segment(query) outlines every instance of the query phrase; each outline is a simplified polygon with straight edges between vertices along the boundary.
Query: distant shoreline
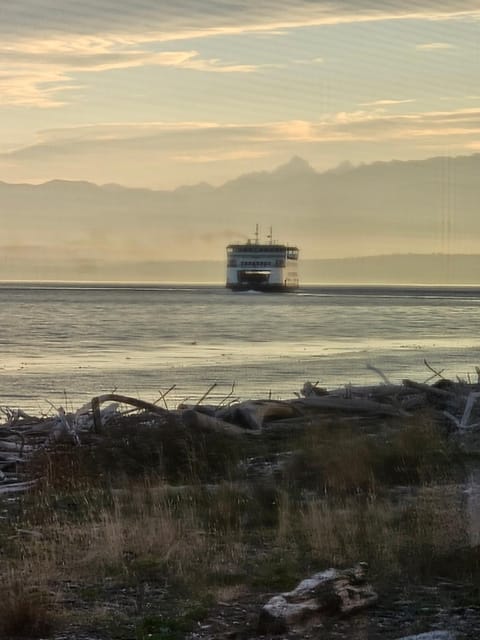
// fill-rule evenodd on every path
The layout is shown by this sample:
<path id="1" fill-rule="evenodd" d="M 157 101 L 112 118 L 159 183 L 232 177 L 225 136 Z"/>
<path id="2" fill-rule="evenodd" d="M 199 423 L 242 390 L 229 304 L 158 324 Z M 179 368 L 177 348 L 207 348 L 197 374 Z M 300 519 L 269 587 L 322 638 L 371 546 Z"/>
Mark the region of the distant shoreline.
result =
<path id="1" fill-rule="evenodd" d="M 459 295 L 469 295 L 473 297 L 480 297 L 480 284 L 446 284 L 424 283 L 394 283 L 390 284 L 378 283 L 306 283 L 296 291 L 289 293 L 264 293 L 265 296 L 280 295 L 305 295 L 314 294 L 356 296 L 383 296 L 387 295 L 402 296 L 417 295 L 415 296 L 443 295 L 447 297 L 455 297 Z M 209 292 L 224 293 L 229 296 L 248 295 L 248 292 L 233 292 L 227 289 L 223 283 L 188 282 L 95 281 L 25 280 L 0 280 L 0 290 L 20 290 L 45 291 L 52 290 L 79 291 L 84 290 L 95 291 L 169 291 L 176 290 L 203 293 Z"/>
<path id="2" fill-rule="evenodd" d="M 321 286 L 480 286 L 480 255 L 474 254 L 411 254 L 380 255 L 332 259 L 300 259 L 300 282 L 302 287 Z M 45 259 L 41 261 L 6 259 L 0 266 L 0 282 L 7 283 L 59 282 L 64 283 L 132 284 L 153 286 L 166 285 L 224 286 L 225 263 L 218 260 L 192 261 L 104 262 L 95 261 L 81 262 L 68 262 L 45 255 Z"/>

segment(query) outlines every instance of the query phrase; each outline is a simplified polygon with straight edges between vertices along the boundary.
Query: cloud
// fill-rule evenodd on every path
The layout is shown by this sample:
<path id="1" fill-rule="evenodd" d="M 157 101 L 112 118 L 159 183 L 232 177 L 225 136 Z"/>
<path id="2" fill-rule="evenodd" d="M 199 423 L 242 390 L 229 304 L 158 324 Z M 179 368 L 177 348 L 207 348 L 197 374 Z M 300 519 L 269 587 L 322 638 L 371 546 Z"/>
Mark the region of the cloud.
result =
<path id="1" fill-rule="evenodd" d="M 205 154 L 180 154 L 173 157 L 174 160 L 183 163 L 207 163 L 229 161 L 234 160 L 257 159 L 270 155 L 269 151 L 256 150 L 240 149 L 233 151 L 226 151 L 222 149 L 217 149 Z"/>
<path id="2" fill-rule="evenodd" d="M 295 64 L 303 64 L 307 65 L 316 64 L 323 64 L 325 60 L 321 57 L 314 57 L 316 58 L 303 59 L 299 59 L 293 60 L 294 65 Z"/>
<path id="3" fill-rule="evenodd" d="M 68 76 L 59 70 L 52 67 L 43 67 L 37 70 L 34 66 L 27 69 L 16 65 L 0 73 L 0 106 L 6 105 L 43 107 L 47 108 L 62 106 L 65 102 L 57 96 L 61 90 L 74 90 L 80 88 L 80 85 L 73 84 Z"/>
<path id="4" fill-rule="evenodd" d="M 0 23 L 0 53 L 3 63 L 3 79 L 0 104 L 51 107 L 64 105 L 70 93 L 82 87 L 80 74 L 148 66 L 173 67 L 211 73 L 251 73 L 259 69 L 256 65 L 239 60 L 229 61 L 201 56 L 197 48 L 174 47 L 171 51 L 158 51 L 169 43 L 227 35 L 256 34 L 277 37 L 292 29 L 303 27 L 398 19 L 448 20 L 461 17 L 480 18 L 480 8 L 473 8 L 470 0 L 451 0 L 441 3 L 430 0 L 406 0 L 399 4 L 387 3 L 372 8 L 372 3 L 349 0 L 333 0 L 327 3 L 308 0 L 271 0 L 256 4 L 248 0 L 225 1 L 209 0 L 179 0 L 172 4 L 164 0 L 143 0 L 139 3 L 128 0 L 91 0 L 81 3 L 76 0 L 18 0 L 2 5 L 2 19 Z M 417 46 L 426 50 L 450 46 L 445 43 L 432 43 Z M 296 63 L 322 63 L 321 57 L 310 60 L 300 60 Z"/>
<path id="5" fill-rule="evenodd" d="M 403 104 L 415 102 L 415 99 L 381 99 L 374 101 L 370 102 L 360 103 L 360 106 L 390 106 L 399 104 Z"/>
<path id="6" fill-rule="evenodd" d="M 3 70 L 0 74 L 0 105 L 18 105 L 44 107 L 57 107 L 67 103 L 66 92 L 79 90 L 84 86 L 73 78 L 84 72 L 99 72 L 148 66 L 171 67 L 214 73 L 253 73 L 258 67 L 251 64 L 227 64 L 216 58 L 202 58 L 196 50 L 155 52 L 129 47 L 122 49 L 114 43 L 106 41 L 100 43 L 95 41 L 86 49 L 86 43 L 77 42 L 63 43 L 29 41 L 20 43 L 14 48 L 11 44 L 0 46 L 0 58 L 4 60 Z"/>
<path id="7" fill-rule="evenodd" d="M 389 114 L 375 109 L 333 113 L 317 121 L 297 120 L 262 122 L 251 124 L 204 122 L 187 122 L 109 123 L 77 127 L 52 129 L 39 132 L 35 143 L 0 154 L 1 162 L 25 162 L 45 160 L 56 158 L 60 161 L 66 156 L 72 159 L 87 152 L 99 154 L 99 158 L 106 153 L 127 154 L 131 152 L 157 154 L 181 162 L 201 163 L 263 157 L 269 154 L 269 146 L 281 143 L 312 143 L 369 141 L 374 143 L 391 140 L 414 141 L 420 138 L 442 138 L 446 136 L 462 138 L 477 135 L 480 130 L 480 107 L 447 111 L 413 112 L 406 114 Z M 470 140 L 464 140 L 465 148 Z"/>
<path id="8" fill-rule="evenodd" d="M 169 189 L 180 184 L 193 184 L 203 180 L 218 185 L 244 172 L 266 169 L 295 154 L 305 155 L 316 165 L 326 168 L 346 157 L 358 162 L 382 159 L 389 160 L 394 155 L 405 159 L 424 157 L 427 149 L 455 149 L 456 153 L 477 151 L 480 137 L 480 105 L 478 108 L 423 112 L 391 113 L 375 107 L 329 114 L 317 120 L 291 120 L 258 122 L 249 124 L 209 122 L 117 122 L 39 131 L 36 142 L 0 153 L 0 170 L 4 181 L 39 183 L 55 178 L 69 180 L 87 180 L 97 183 L 116 183 L 132 186 Z"/>
<path id="9" fill-rule="evenodd" d="M 418 50 L 429 51 L 436 51 L 447 50 L 455 48 L 452 44 L 447 43 L 443 42 L 433 42 L 431 43 L 418 44 L 415 48 Z"/>
<path id="10" fill-rule="evenodd" d="M 3 5 L 0 31 L 6 35 L 15 34 L 19 37 L 36 35 L 70 33 L 105 36 L 110 33 L 123 34 L 128 38 L 135 34 L 143 34 L 147 39 L 151 37 L 171 40 L 215 34 L 236 33 L 248 31 L 274 32 L 298 26 L 304 26 L 402 18 L 446 19 L 461 16 L 479 16 L 480 10 L 469 0 L 446 0 L 441 3 L 435 0 L 405 0 L 401 3 L 374 3 L 363 0 L 332 0 L 328 2 L 305 0 L 267 0 L 261 3 L 255 3 L 250 0 L 223 1 L 213 0 L 178 0 L 174 3 L 163 0 L 143 0 L 135 2 L 128 0 L 90 0 L 80 3 L 76 0 L 41 0 L 18 0 Z"/>
<path id="11" fill-rule="evenodd" d="M 349 134 L 357 140 L 370 141 L 380 141 L 397 140 L 415 142 L 419 137 L 431 140 L 448 137 L 454 142 L 459 138 L 467 138 L 480 132 L 480 108 L 476 109 L 462 109 L 455 111 L 422 112 L 398 115 L 391 115 L 363 112 L 337 114 L 337 119 L 339 126 L 345 134 Z M 464 144 L 467 145 L 467 140 L 463 140 Z"/>

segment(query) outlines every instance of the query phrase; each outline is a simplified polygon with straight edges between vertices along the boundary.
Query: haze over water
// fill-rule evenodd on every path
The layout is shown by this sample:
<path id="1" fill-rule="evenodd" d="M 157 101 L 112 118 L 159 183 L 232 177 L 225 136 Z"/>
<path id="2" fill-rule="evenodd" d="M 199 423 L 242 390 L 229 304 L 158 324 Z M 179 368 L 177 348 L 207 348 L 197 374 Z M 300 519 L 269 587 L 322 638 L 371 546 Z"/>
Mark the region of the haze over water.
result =
<path id="1" fill-rule="evenodd" d="M 208 399 L 218 403 L 234 389 L 233 398 L 291 398 L 307 379 L 329 388 L 348 384 L 381 383 L 377 374 L 366 367 L 369 363 L 381 369 L 393 383 L 408 377 L 423 381 L 431 376 L 424 363 L 425 359 L 447 377 L 476 377 L 475 366 L 480 363 L 480 288 L 305 287 L 293 294 L 233 293 L 221 287 L 158 286 L 12 285 L 0 286 L 0 310 L 2 359 L 0 365 L 0 405 L 37 412 L 52 412 L 52 405 L 75 409 L 94 395 L 115 390 L 153 402 L 173 384 L 177 387 L 167 396 L 170 408 L 187 398 L 198 401 L 212 384 L 217 384 Z"/>

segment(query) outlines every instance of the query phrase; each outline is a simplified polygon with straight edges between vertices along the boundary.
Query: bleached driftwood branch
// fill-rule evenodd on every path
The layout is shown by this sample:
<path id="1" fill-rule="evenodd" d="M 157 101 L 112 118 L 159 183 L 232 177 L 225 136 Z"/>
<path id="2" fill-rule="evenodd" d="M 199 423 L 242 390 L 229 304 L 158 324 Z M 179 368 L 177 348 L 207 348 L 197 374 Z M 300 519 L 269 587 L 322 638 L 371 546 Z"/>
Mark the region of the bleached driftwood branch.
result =
<path id="1" fill-rule="evenodd" d="M 116 402 L 140 409 L 146 410 L 156 415 L 164 416 L 169 414 L 169 410 L 158 406 L 158 405 L 135 398 L 114 393 L 93 397 L 89 404 L 89 405 L 85 405 L 76 413 L 87 413 L 90 404 L 90 406 L 92 413 L 94 430 L 98 433 L 100 433 L 102 429 L 102 416 L 100 410 L 101 404 L 107 402 Z"/>

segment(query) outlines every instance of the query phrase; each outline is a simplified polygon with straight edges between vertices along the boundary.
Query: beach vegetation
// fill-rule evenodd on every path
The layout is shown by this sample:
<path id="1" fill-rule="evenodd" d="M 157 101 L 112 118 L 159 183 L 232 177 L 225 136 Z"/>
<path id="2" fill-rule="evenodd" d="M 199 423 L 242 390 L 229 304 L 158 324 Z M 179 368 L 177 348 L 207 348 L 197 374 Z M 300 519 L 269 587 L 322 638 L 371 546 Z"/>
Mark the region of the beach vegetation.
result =
<path id="1" fill-rule="evenodd" d="M 368 562 L 373 581 L 384 586 L 401 581 L 428 581 L 442 573 L 453 579 L 479 579 L 480 564 L 469 544 L 468 524 L 457 481 L 463 474 L 463 459 L 458 447 L 428 414 L 364 430 L 330 419 L 280 437 L 235 438 L 193 433 L 172 423 L 165 428 L 133 420 L 111 426 L 101 439 L 86 446 L 43 451 L 32 460 L 30 471 L 43 479 L 37 488 L 8 506 L 9 517 L 0 524 L 4 575 L 0 605 L 1 631 L 5 637 L 46 637 L 65 622 L 110 629 L 111 636 L 175 640 L 194 628 L 218 601 L 263 591 L 289 590 L 308 574 L 333 566 L 345 567 L 360 561 Z M 281 454 L 282 465 L 273 465 L 274 455 Z"/>

